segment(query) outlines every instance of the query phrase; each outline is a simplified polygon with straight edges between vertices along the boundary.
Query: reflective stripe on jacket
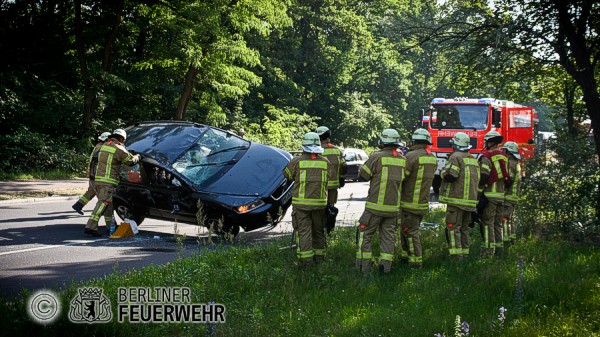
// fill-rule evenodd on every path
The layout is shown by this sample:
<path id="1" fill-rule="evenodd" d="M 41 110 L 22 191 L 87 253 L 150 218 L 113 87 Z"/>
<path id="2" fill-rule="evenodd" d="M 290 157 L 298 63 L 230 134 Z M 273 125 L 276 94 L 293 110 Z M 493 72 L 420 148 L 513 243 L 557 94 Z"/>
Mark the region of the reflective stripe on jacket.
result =
<path id="1" fill-rule="evenodd" d="M 510 188 L 505 191 L 505 201 L 517 202 L 521 199 L 519 198 L 521 185 L 521 169 L 518 160 L 512 156 L 509 156 L 508 161 L 508 168 L 509 174 L 511 178 L 512 184 Z"/>
<path id="2" fill-rule="evenodd" d="M 480 189 L 489 200 L 504 200 L 505 188 L 505 182 L 509 177 L 507 166 L 508 159 L 501 150 L 495 150 L 489 152 L 485 151 L 479 159 L 481 174 L 485 174 L 489 175 L 488 181 L 484 189 Z"/>
<path id="3" fill-rule="evenodd" d="M 394 148 L 387 147 L 372 154 L 360 169 L 360 177 L 367 181 L 371 181 L 365 208 L 373 214 L 386 217 L 389 216 L 396 216 L 399 211 L 402 186 L 406 161 L 403 155 Z"/>
<path id="4" fill-rule="evenodd" d="M 414 213 L 425 213 L 429 207 L 429 198 L 430 190 L 437 167 L 437 161 L 436 157 L 427 151 L 425 144 L 414 144 L 412 149 L 406 153 L 406 162 L 405 179 L 402 185 L 401 202 L 400 206 L 404 210 Z"/>
<path id="5" fill-rule="evenodd" d="M 343 177 L 341 167 L 346 164 L 341 150 L 337 147 L 332 145 L 328 139 L 321 141 L 321 146 L 323 147 L 324 151 L 322 155 L 327 158 L 332 166 L 334 172 L 334 176 L 328 182 L 328 188 L 339 188 L 340 185 L 339 180 Z"/>
<path id="6" fill-rule="evenodd" d="M 95 179 L 96 171 L 98 160 L 98 153 L 100 150 L 103 144 L 103 142 L 98 142 L 95 146 L 89 157 L 88 170 L 88 177 L 93 180 Z"/>
<path id="7" fill-rule="evenodd" d="M 135 157 L 126 150 L 122 143 L 113 138 L 102 145 L 98 153 L 98 162 L 96 166 L 96 170 L 95 181 L 98 183 L 104 183 L 113 185 L 117 185 L 119 182 L 119 178 L 121 167 L 121 165 L 126 165 L 133 164 L 138 161 L 133 159 L 138 157 Z"/>
<path id="8" fill-rule="evenodd" d="M 480 169 L 477 160 L 471 156 L 468 152 L 454 151 L 449 157 L 444 168 L 441 173 L 442 181 L 440 189 L 440 202 L 448 204 L 467 211 L 475 211 L 478 200 L 478 184 L 480 177 Z M 450 175 L 457 179 L 451 183 L 442 180 L 446 175 Z"/>
<path id="9" fill-rule="evenodd" d="M 302 155 L 293 158 L 284 169 L 284 177 L 295 182 L 292 194 L 292 203 L 296 209 L 306 210 L 323 209 L 327 206 L 327 185 L 334 172 L 328 160 L 323 156 L 304 152 Z"/>

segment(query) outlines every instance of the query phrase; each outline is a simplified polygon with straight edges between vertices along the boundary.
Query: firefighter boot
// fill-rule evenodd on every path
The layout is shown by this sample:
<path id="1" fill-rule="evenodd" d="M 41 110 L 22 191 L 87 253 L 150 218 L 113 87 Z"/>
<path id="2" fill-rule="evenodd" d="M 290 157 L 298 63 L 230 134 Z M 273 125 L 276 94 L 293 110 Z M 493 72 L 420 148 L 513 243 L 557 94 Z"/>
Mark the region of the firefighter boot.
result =
<path id="1" fill-rule="evenodd" d="M 84 215 L 84 212 L 82 210 L 85 205 L 80 201 L 82 200 L 78 200 L 75 204 L 72 205 L 72 208 L 81 215 Z"/>

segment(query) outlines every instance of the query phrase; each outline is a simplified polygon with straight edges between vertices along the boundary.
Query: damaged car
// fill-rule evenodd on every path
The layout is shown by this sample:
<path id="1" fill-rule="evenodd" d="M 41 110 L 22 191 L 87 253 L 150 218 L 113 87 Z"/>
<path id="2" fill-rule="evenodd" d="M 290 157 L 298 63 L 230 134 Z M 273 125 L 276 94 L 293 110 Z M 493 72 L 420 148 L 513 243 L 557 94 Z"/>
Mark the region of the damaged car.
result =
<path id="1" fill-rule="evenodd" d="M 140 122 L 126 129 L 127 137 L 125 144 L 128 150 L 141 155 L 141 162 L 135 165 L 122 167 L 120 183 L 113 198 L 115 210 L 121 219 L 130 218 L 140 224 L 147 218 L 176 221 L 210 227 L 218 234 L 228 233 L 238 235 L 240 228 L 249 231 L 266 226 L 275 226 L 283 217 L 291 202 L 292 183 L 285 180 L 282 171 L 292 157 L 289 153 L 281 149 L 246 140 L 228 131 L 197 123 L 170 121 Z"/>

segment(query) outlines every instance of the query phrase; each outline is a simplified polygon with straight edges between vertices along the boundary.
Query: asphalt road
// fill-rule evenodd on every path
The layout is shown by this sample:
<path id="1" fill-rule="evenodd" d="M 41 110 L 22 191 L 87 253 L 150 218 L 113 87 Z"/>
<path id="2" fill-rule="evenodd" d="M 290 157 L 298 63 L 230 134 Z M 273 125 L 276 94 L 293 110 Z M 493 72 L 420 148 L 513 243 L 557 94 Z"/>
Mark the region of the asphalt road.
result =
<path id="1" fill-rule="evenodd" d="M 93 201 L 84 208 L 85 217 L 75 213 L 70 207 L 77 198 L 39 198 L 34 202 L 13 201 L 0 203 L 0 293 L 10 296 L 17 294 L 23 287 L 33 290 L 53 287 L 62 288 L 74 281 L 85 280 L 110 274 L 115 270 L 122 272 L 154 264 L 161 264 L 217 247 L 226 247 L 232 245 L 259 244 L 270 239 L 291 233 L 291 208 L 282 221 L 274 228 L 265 228 L 249 232 L 241 232 L 233 242 L 223 241 L 214 236 L 209 238 L 207 231 L 203 228 L 192 225 L 148 219 L 140 226 L 138 235 L 133 238 L 120 239 L 96 238 L 83 235 L 83 229 L 95 202 Z M 368 183 L 348 183 L 340 191 L 338 205 L 338 225 L 352 226 L 362 213 L 368 188 Z"/>

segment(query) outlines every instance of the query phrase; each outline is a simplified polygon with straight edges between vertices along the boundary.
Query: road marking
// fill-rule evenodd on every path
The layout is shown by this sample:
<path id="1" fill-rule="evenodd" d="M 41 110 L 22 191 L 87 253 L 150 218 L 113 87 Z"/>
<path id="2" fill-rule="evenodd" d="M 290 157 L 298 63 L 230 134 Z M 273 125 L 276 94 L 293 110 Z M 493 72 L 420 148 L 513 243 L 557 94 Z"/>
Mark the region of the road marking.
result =
<path id="1" fill-rule="evenodd" d="M 87 243 L 73 243 L 61 245 L 52 245 L 39 247 L 31 248 L 24 249 L 0 253 L 0 256 L 9 255 L 11 254 L 22 253 L 41 250 L 56 248 L 68 246 L 80 245 L 84 245 L 91 242 L 94 242 L 105 241 L 109 239 L 98 239 L 98 240 L 86 242 Z"/>

